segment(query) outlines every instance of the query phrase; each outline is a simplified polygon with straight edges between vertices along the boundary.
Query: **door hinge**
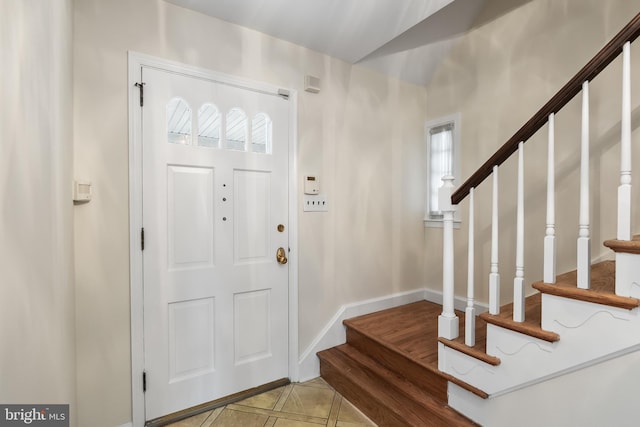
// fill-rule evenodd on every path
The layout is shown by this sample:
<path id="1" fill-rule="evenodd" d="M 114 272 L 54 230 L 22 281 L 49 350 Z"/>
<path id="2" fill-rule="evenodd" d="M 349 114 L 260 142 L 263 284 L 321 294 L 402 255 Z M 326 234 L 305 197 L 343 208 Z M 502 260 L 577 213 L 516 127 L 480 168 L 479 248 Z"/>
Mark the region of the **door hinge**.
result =
<path id="1" fill-rule="evenodd" d="M 135 86 L 137 87 L 141 90 L 139 92 L 140 106 L 143 107 L 144 101 L 144 85 L 146 85 L 147 84 L 143 82 L 141 83 L 137 83 L 136 81 Z"/>
<path id="2" fill-rule="evenodd" d="M 141 250 L 144 251 L 145 245 L 145 237 L 144 228 L 141 228 Z"/>
<path id="3" fill-rule="evenodd" d="M 142 376 L 142 380 L 143 392 L 146 392 L 147 388 L 146 377 L 146 371 L 143 371 Z"/>

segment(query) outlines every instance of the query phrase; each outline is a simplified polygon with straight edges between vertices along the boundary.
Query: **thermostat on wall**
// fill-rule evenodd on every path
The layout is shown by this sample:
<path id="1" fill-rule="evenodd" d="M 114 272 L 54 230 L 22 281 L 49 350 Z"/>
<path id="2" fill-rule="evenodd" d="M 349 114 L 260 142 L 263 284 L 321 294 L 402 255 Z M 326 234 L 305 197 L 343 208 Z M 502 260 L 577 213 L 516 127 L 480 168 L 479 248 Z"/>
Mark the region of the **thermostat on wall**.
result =
<path id="1" fill-rule="evenodd" d="M 319 194 L 320 190 L 320 186 L 319 179 L 317 176 L 305 176 L 304 179 L 304 193 L 310 195 L 314 195 Z"/>
<path id="2" fill-rule="evenodd" d="M 79 181 L 74 181 L 73 196 L 73 202 L 87 202 L 91 200 L 92 194 L 92 186 L 91 182 L 85 181 Z"/>
<path id="3" fill-rule="evenodd" d="M 319 93 L 320 91 L 320 78 L 314 76 L 308 75 L 305 76 L 304 85 L 305 91 L 312 93 Z"/>

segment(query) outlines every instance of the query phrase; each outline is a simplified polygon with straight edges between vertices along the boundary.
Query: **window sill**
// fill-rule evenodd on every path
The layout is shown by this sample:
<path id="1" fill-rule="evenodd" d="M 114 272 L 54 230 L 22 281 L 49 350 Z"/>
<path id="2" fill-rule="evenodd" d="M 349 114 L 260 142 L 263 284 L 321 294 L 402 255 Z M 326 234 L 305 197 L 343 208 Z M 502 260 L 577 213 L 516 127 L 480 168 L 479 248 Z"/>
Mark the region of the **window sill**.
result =
<path id="1" fill-rule="evenodd" d="M 443 228 L 443 220 L 441 219 L 425 219 L 423 220 L 424 224 L 424 228 Z M 455 220 L 454 218 L 453 224 L 453 228 L 456 229 L 460 229 L 461 227 L 461 221 L 459 220 Z"/>

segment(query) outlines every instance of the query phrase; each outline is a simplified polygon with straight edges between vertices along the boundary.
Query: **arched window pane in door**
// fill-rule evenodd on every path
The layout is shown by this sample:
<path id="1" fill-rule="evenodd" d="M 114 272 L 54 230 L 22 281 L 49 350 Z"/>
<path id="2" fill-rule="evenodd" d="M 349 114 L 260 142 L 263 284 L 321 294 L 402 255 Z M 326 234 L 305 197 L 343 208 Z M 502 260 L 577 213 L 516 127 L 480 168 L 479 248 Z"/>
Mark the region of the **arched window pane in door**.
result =
<path id="1" fill-rule="evenodd" d="M 252 128 L 251 151 L 261 153 L 271 154 L 272 124 L 271 119 L 264 113 L 259 113 L 252 119 Z"/>
<path id="2" fill-rule="evenodd" d="M 186 101 L 181 98 L 177 97 L 170 100 L 166 107 L 167 134 L 168 142 L 176 144 L 187 145 L 191 144 L 192 124 L 192 111 Z"/>
<path id="3" fill-rule="evenodd" d="M 216 148 L 220 148 L 220 115 L 215 105 L 208 103 L 201 106 L 198 112 L 198 145 L 203 147 Z"/>
<path id="4" fill-rule="evenodd" d="M 226 148 L 237 150 L 246 151 L 247 132 L 247 118 L 245 112 L 238 108 L 233 108 L 227 113 L 226 134 Z"/>

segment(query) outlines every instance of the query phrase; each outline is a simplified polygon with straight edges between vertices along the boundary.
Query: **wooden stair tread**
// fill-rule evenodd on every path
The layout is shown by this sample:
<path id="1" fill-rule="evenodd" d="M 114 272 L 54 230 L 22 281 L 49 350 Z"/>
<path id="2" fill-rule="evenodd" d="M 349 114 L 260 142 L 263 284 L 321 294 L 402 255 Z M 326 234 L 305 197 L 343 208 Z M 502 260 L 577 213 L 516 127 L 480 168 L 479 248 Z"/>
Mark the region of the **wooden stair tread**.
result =
<path id="1" fill-rule="evenodd" d="M 422 393 L 422 390 L 410 381 L 398 375 L 392 371 L 380 366 L 376 361 L 368 357 L 349 345 L 345 344 L 337 348 L 360 365 L 377 374 L 384 378 L 387 383 L 393 386 L 392 394 L 400 393 L 415 401 L 428 410 L 430 413 L 442 416 L 442 420 L 446 422 L 451 421 L 458 421 L 471 422 L 468 419 L 449 407 L 445 401 L 438 400 L 430 395 Z"/>
<path id="2" fill-rule="evenodd" d="M 334 388 L 376 422 L 382 425 L 421 426 L 425 425 L 446 426 L 453 422 L 457 425 L 477 425 L 451 408 L 447 404 L 428 395 L 408 380 L 386 368 L 348 344 L 344 344 L 318 353 L 318 357 L 322 360 L 322 374 Z"/>
<path id="3" fill-rule="evenodd" d="M 629 253 L 634 254 L 640 254 L 640 235 L 633 236 L 631 241 L 627 241 L 614 239 L 606 240 L 603 244 L 607 247 L 611 249 L 615 252 Z"/>
<path id="4" fill-rule="evenodd" d="M 454 340 L 445 339 L 439 336 L 438 341 L 449 347 L 468 355 L 491 365 L 496 366 L 500 364 L 500 359 L 494 356 L 488 355 L 485 350 L 482 350 L 476 347 L 467 346 L 464 342 L 460 342 L 458 338 Z M 486 339 L 485 342 L 485 348 L 486 346 Z"/>
<path id="5" fill-rule="evenodd" d="M 513 320 L 513 303 L 502 306 L 499 314 L 493 315 L 487 312 L 480 314 L 480 317 L 488 323 L 492 324 L 537 338 L 550 342 L 558 341 L 560 338 L 558 334 L 541 328 L 541 294 L 537 293 L 530 296 L 525 299 L 525 318 L 524 322 L 517 322 Z"/>
<path id="6" fill-rule="evenodd" d="M 612 306 L 627 309 L 632 309 L 640 306 L 640 300 L 634 298 L 615 295 L 615 261 L 604 261 L 591 266 L 591 278 L 590 289 L 581 289 L 577 287 L 577 272 L 576 270 L 557 276 L 555 284 L 540 282 L 534 283 L 532 286 L 540 292 L 563 297 Z"/>
<path id="7" fill-rule="evenodd" d="M 489 364 L 496 366 L 500 364 L 500 359 L 494 356 L 488 355 L 486 352 L 486 322 L 480 317 L 476 315 L 475 334 L 475 344 L 472 348 L 465 344 L 465 328 L 466 330 L 465 314 L 461 313 L 459 335 L 457 339 L 450 340 L 440 337 L 439 336 L 438 341 L 449 347 Z"/>

